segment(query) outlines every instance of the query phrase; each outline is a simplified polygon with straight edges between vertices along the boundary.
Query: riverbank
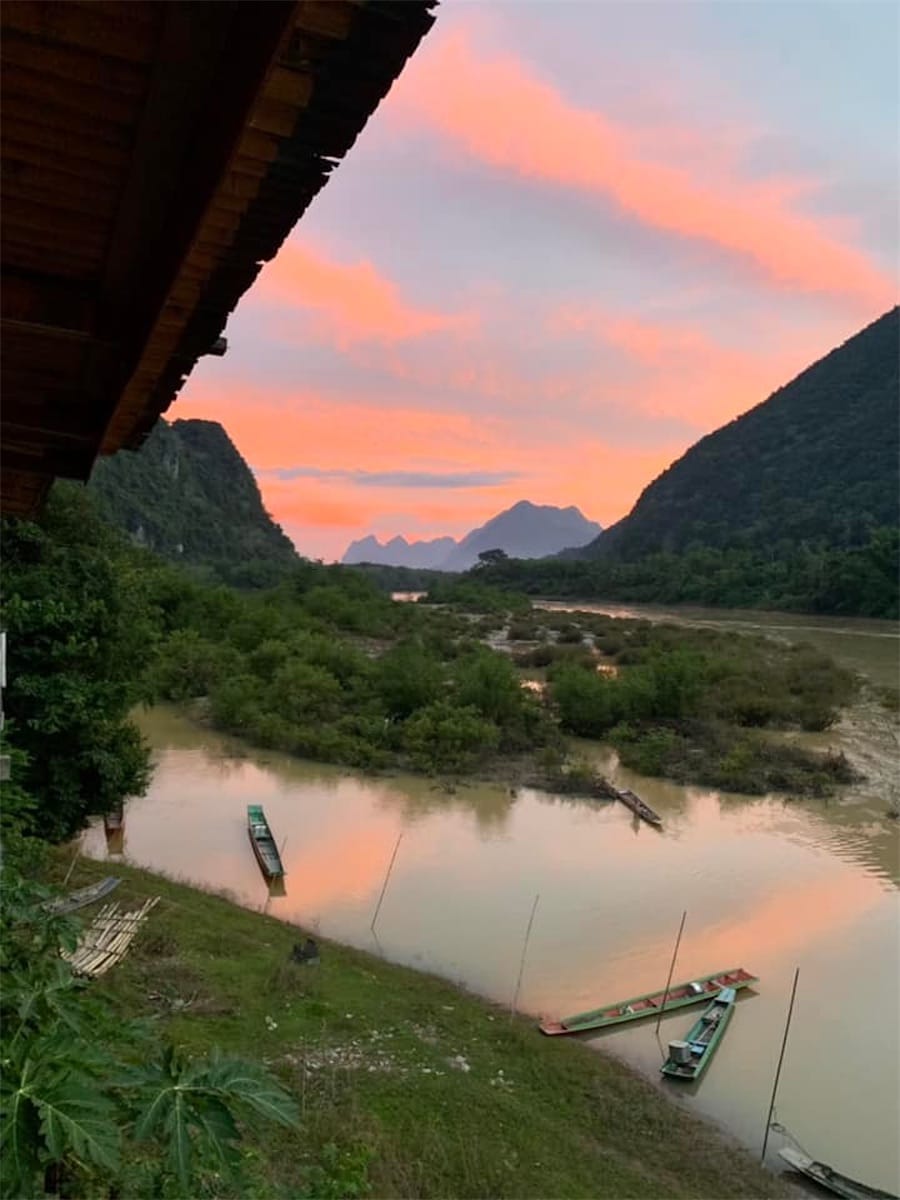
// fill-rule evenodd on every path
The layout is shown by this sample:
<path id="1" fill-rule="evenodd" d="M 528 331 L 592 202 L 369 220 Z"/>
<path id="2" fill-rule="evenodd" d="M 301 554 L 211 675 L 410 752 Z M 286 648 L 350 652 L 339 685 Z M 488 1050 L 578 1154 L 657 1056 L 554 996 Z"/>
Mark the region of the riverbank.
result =
<path id="1" fill-rule="evenodd" d="M 123 904 L 159 894 L 161 900 L 126 960 L 93 986 L 109 998 L 124 1019 L 144 1018 L 191 1055 L 215 1045 L 268 1065 L 296 1097 L 302 1113 L 300 1130 L 269 1129 L 264 1142 L 248 1142 L 245 1166 L 253 1195 L 261 1197 L 612 1197 L 659 1198 L 778 1197 L 790 1194 L 781 1180 L 761 1170 L 747 1153 L 667 1100 L 663 1093 L 613 1058 L 576 1044 L 542 1039 L 530 1019 L 518 1018 L 445 982 L 322 939 L 320 965 L 294 966 L 289 953 L 302 934 L 297 927 L 145 871 L 118 864 L 113 869 L 123 880 L 115 896 Z M 111 865 L 80 859 L 67 886 L 82 886 L 108 873 Z M 59 882 L 69 863 L 60 851 L 54 859 L 50 874 Z"/>

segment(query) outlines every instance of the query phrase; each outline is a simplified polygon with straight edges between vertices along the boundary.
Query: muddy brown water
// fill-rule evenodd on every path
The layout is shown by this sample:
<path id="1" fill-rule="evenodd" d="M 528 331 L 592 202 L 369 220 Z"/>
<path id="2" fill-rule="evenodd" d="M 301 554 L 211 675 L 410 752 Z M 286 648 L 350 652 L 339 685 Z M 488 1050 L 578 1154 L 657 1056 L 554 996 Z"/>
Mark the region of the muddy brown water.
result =
<path id="1" fill-rule="evenodd" d="M 240 902 L 397 961 L 439 973 L 503 1004 L 513 997 L 531 904 L 539 897 L 518 1004 L 527 1013 L 560 1016 L 664 986 L 681 911 L 688 912 L 675 981 L 741 964 L 761 977 L 754 993 L 742 995 L 727 1034 L 699 1085 L 662 1081 L 658 1072 L 667 1040 L 682 1037 L 696 1010 L 665 1016 L 658 1039 L 651 1019 L 588 1040 L 641 1070 L 678 1103 L 716 1121 L 751 1148 L 760 1148 L 794 967 L 801 968 L 797 1000 L 778 1098 L 777 1118 L 809 1153 L 874 1186 L 898 1191 L 900 1107 L 900 921 L 898 917 L 898 825 L 885 814 L 889 789 L 899 783 L 896 723 L 871 699 L 854 708 L 835 729 L 805 742 L 841 746 L 869 775 L 830 801 L 785 802 L 783 797 L 750 798 L 643 778 L 623 769 L 601 746 L 587 748 L 622 784 L 636 790 L 665 820 L 662 833 L 638 822 L 624 807 L 490 785 L 465 786 L 450 796 L 417 777 L 372 778 L 243 746 L 161 707 L 139 713 L 139 723 L 154 749 L 155 769 L 149 792 L 126 807 L 125 855 L 129 860 L 210 888 L 230 890 Z M 793 640 L 811 640 L 878 683 L 896 683 L 897 629 L 886 623 L 812 620 L 775 614 L 728 614 L 594 606 L 594 610 L 765 630 Z M 246 804 L 262 803 L 284 852 L 287 894 L 270 899 L 246 838 Z M 369 928 L 396 839 L 402 839 L 374 935 Z M 84 835 L 89 854 L 107 856 L 102 825 Z M 769 1164 L 777 1168 L 784 1135 L 771 1134 Z"/>

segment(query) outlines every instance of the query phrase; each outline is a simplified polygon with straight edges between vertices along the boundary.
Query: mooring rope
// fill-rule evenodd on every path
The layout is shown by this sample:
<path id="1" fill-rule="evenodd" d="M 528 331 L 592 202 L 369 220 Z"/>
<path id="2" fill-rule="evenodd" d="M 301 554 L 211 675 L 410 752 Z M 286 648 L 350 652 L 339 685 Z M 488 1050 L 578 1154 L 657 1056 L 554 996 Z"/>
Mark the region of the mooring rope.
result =
<path id="1" fill-rule="evenodd" d="M 770 1129 L 781 1134 L 785 1137 L 802 1153 L 811 1160 L 813 1157 L 809 1152 L 784 1124 L 777 1119 L 778 1115 L 777 1110 L 773 1108 L 773 1119 L 770 1123 Z"/>

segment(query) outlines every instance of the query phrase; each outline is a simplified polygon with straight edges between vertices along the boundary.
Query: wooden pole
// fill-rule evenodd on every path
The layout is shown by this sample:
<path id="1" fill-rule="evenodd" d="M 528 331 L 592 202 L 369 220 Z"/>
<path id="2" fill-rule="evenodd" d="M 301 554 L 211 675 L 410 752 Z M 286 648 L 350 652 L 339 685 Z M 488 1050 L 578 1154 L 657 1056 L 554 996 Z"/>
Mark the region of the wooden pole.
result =
<path id="1" fill-rule="evenodd" d="M 534 919 L 540 896 L 538 892 L 535 897 L 526 930 L 523 944 L 518 975 L 514 994 L 510 1010 L 510 1022 L 515 1016 L 524 969 L 526 956 Z"/>
<path id="2" fill-rule="evenodd" d="M 81 852 L 82 844 L 80 839 L 79 840 L 75 852 L 63 882 L 63 887 L 67 886 L 73 870 Z"/>
<path id="3" fill-rule="evenodd" d="M 767 1118 L 760 1162 L 764 1162 L 767 1148 L 772 1116 L 775 1106 L 777 1092 L 792 1016 L 799 975 L 799 967 L 796 967 L 795 972 L 788 1011 L 783 1036 Z"/>
<path id="4" fill-rule="evenodd" d="M 658 1034 L 663 1013 L 667 1002 L 673 974 L 687 913 L 684 909 L 675 944 L 662 1003 L 658 1015 L 656 1026 L 656 1032 Z"/>
<path id="5" fill-rule="evenodd" d="M 398 836 L 388 867 L 377 905 L 370 926 L 370 930 L 374 932 L 375 926 L 388 884 L 403 834 L 402 831 Z"/>

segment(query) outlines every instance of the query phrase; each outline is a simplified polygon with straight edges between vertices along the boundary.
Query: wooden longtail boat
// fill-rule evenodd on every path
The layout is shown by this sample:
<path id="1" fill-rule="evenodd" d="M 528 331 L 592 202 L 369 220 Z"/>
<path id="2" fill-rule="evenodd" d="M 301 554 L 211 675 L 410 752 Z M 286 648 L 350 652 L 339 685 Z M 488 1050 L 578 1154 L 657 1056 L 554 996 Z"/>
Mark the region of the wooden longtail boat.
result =
<path id="1" fill-rule="evenodd" d="M 759 979 L 742 968 L 733 968 L 670 987 L 667 994 L 664 988 L 657 991 L 564 1018 L 558 1022 L 544 1021 L 539 1026 L 541 1032 L 549 1036 L 571 1034 L 604 1028 L 636 1020 L 658 1012 L 662 1006 L 666 1012 L 708 1000 L 724 987 L 739 989 L 756 983 Z"/>
<path id="2" fill-rule="evenodd" d="M 250 805 L 247 809 L 248 833 L 255 855 L 267 880 L 282 878 L 285 874 L 279 852 L 262 807 L 258 805 Z"/>
<path id="3" fill-rule="evenodd" d="M 124 807 L 120 807 L 103 815 L 104 831 L 108 834 L 121 830 L 124 826 Z"/>
<path id="4" fill-rule="evenodd" d="M 632 791 L 628 789 L 616 789 L 617 798 L 638 816 L 648 823 L 657 827 L 662 827 L 662 819 L 642 800 Z"/>
<path id="5" fill-rule="evenodd" d="M 899 1200 L 895 1194 L 859 1182 L 843 1175 L 826 1164 L 811 1159 L 808 1155 L 791 1148 L 785 1148 L 779 1151 L 779 1156 L 793 1168 L 835 1194 L 849 1200 Z"/>
<path id="6" fill-rule="evenodd" d="M 670 1077 L 687 1080 L 696 1080 L 702 1075 L 712 1058 L 715 1050 L 722 1038 L 734 1011 L 736 992 L 734 988 L 726 987 L 721 990 L 690 1029 L 683 1041 L 669 1042 L 669 1057 L 660 1069 L 662 1073 Z"/>
<path id="7" fill-rule="evenodd" d="M 78 910 L 110 894 L 122 881 L 116 877 L 107 877 L 95 883 L 76 890 L 65 896 L 57 897 L 43 903 L 42 908 L 49 913 L 56 915 L 67 914 Z"/>

